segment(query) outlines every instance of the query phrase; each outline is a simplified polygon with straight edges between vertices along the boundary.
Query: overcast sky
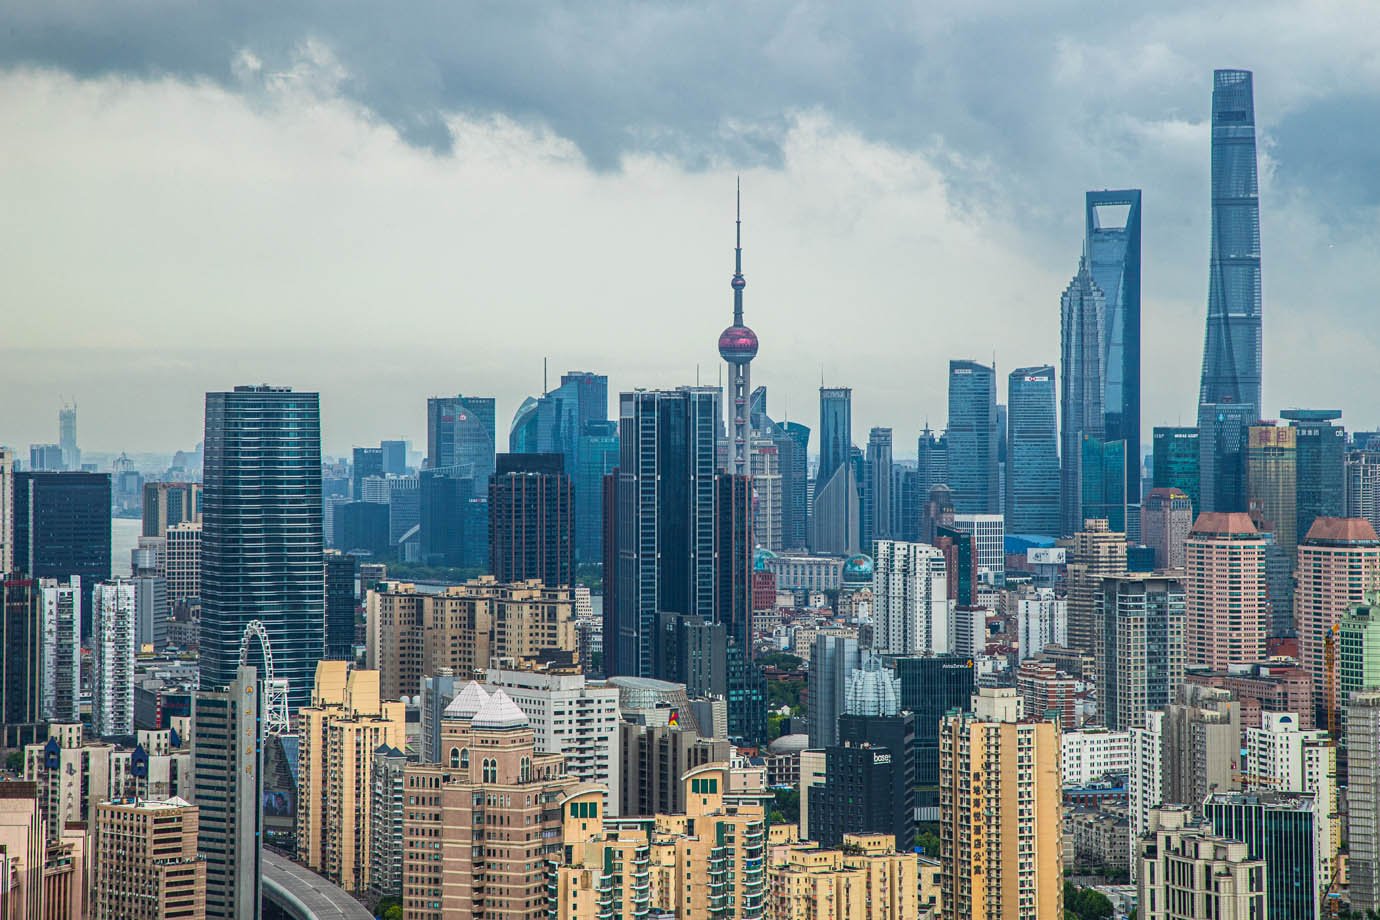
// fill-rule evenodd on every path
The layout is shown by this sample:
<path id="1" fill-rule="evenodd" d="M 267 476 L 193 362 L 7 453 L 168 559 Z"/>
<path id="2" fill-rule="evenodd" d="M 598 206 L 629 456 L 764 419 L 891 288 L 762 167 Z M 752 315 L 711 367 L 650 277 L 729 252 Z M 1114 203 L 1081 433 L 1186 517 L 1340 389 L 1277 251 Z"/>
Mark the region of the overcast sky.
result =
<path id="1" fill-rule="evenodd" d="M 424 441 L 424 397 L 459 392 L 498 397 L 500 450 L 520 398 L 540 390 L 542 367 L 605 371 L 612 390 L 718 381 L 717 334 L 730 321 L 734 175 L 742 174 L 747 320 L 763 341 L 752 382 L 769 386 L 771 411 L 816 426 L 818 381 L 854 387 L 855 440 L 875 424 L 895 427 L 898 456 L 911 456 L 921 423 L 944 424 L 948 358 L 997 359 L 999 374 L 1058 359 L 1058 301 L 1081 251 L 1083 192 L 1094 187 L 1143 188 L 1143 425 L 1192 421 L 1201 359 L 1208 261 L 1209 102 L 1213 67 L 1253 68 L 1261 159 L 1266 406 L 1340 406 L 1352 429 L 1380 424 L 1375 291 L 1379 289 L 1380 30 L 1374 3 L 932 3 L 410 2 L 56 2 L 8 5 L 0 43 L 0 269 L 0 444 L 55 441 L 59 400 L 77 399 L 83 448 L 169 451 L 200 440 L 204 391 L 259 381 L 321 391 L 327 452 L 398 436 Z"/>

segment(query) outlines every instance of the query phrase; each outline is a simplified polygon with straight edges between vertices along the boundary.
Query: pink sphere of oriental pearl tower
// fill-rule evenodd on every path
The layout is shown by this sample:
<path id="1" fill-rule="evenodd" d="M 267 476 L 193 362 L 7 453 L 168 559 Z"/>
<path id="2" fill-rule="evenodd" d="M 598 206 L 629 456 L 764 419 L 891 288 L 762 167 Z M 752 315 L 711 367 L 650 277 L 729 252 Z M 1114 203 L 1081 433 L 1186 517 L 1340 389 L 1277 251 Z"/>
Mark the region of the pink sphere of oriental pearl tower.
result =
<path id="1" fill-rule="evenodd" d="M 731 283 L 734 294 L 734 308 L 733 323 L 721 333 L 718 342 L 719 353 L 729 366 L 730 384 L 729 420 L 733 438 L 732 451 L 734 474 L 745 476 L 749 474 L 750 420 L 749 400 L 750 388 L 750 363 L 757 353 L 759 344 L 756 334 L 743 322 L 743 291 L 746 285 L 742 270 L 741 225 L 741 196 L 739 190 L 736 225 L 735 270 Z"/>

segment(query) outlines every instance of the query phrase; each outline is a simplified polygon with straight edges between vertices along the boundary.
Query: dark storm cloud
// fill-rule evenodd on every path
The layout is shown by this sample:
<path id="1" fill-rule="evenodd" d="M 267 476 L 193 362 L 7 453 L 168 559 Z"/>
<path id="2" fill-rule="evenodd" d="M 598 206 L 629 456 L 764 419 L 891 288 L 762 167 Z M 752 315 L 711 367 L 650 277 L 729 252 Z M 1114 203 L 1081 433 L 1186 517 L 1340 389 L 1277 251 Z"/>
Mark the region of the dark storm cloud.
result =
<path id="1" fill-rule="evenodd" d="M 445 153 L 454 142 L 444 123 L 447 113 L 497 113 L 541 123 L 576 142 L 593 165 L 611 169 L 627 151 L 664 151 L 692 166 L 712 161 L 773 161 L 789 111 L 818 108 L 868 136 L 908 147 L 950 150 L 975 169 L 978 160 L 1037 166 L 1063 140 L 1051 136 L 1051 108 L 1072 105 L 1069 115 L 1099 118 L 1103 108 L 1122 111 L 1128 103 L 1155 112 L 1169 94 L 1193 112 L 1203 110 L 1204 74 L 1187 75 L 1135 98 L 1103 99 L 1095 80 L 1060 88 L 1052 84 L 1071 42 L 1102 43 L 1132 33 L 1124 24 L 1102 30 L 1066 5 L 943 6 L 911 3 L 609 3 L 311 2 L 195 4 L 152 0 L 136 3 L 45 3 L 13 8 L 0 39 L 0 63 L 55 67 L 83 76 L 122 74 L 143 78 L 170 75 L 253 90 L 237 60 L 247 51 L 271 73 L 291 70 L 308 41 L 326 46 L 345 71 L 338 91 L 391 125 L 409 142 Z"/>

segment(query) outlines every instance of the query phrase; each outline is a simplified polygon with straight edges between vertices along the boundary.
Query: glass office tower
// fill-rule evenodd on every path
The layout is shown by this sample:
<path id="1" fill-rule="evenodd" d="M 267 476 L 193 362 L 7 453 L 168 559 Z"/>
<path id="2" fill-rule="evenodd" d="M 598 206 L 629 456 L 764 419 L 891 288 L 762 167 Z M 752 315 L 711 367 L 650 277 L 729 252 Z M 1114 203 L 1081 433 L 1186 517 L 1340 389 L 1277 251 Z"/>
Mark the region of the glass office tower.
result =
<path id="1" fill-rule="evenodd" d="M 830 388 L 820 387 L 820 456 L 816 479 L 816 495 L 833 475 L 836 470 L 848 460 L 851 448 L 851 388 Z"/>
<path id="2" fill-rule="evenodd" d="M 668 611 L 716 621 L 715 514 L 715 485 L 721 393 L 717 388 L 687 388 L 626 392 L 620 396 L 620 465 L 606 483 L 604 638 L 605 670 L 608 675 L 654 676 L 656 615 Z"/>
<path id="3" fill-rule="evenodd" d="M 488 478 L 493 474 L 495 461 L 495 400 L 490 397 L 455 397 L 430 397 L 427 402 L 428 443 L 426 465 L 428 469 L 461 467 L 463 476 L 475 479 L 481 490 L 486 489 Z"/>
<path id="4" fill-rule="evenodd" d="M 1103 394 L 1104 436 L 1107 441 L 1125 440 L 1127 500 L 1131 505 L 1139 503 L 1140 473 L 1141 201 L 1140 189 L 1089 191 L 1085 197 L 1085 258 L 1089 271 L 1104 296 L 1103 340 L 1104 366 Z"/>
<path id="5" fill-rule="evenodd" d="M 1252 73 L 1240 70 L 1217 70 L 1213 77 L 1211 149 L 1211 244 L 1209 292 L 1199 410 L 1201 511 L 1245 511 L 1247 499 L 1244 458 L 1247 429 L 1259 419 L 1261 411 L 1262 341 L 1261 257 Z"/>
<path id="6" fill-rule="evenodd" d="M 232 391 L 206 393 L 202 551 L 202 613 L 200 631 L 201 690 L 218 690 L 236 680 L 242 638 L 250 621 L 260 620 L 269 636 L 275 677 L 288 679 L 290 710 L 295 711 L 310 701 L 316 662 L 323 656 L 325 619 L 319 395 L 283 387 L 241 386 Z M 251 643 L 251 666 L 263 667 L 256 643 Z"/>
<path id="7" fill-rule="evenodd" d="M 1008 454 L 1006 481 L 1006 529 L 1007 533 L 1057 536 L 1060 532 L 1060 471 L 1058 453 L 1055 398 L 1055 370 L 1051 365 L 1015 369 L 1008 377 Z"/>
<path id="8" fill-rule="evenodd" d="M 950 360 L 948 389 L 947 472 L 956 513 L 999 514 L 998 445 L 994 368 L 969 360 Z"/>

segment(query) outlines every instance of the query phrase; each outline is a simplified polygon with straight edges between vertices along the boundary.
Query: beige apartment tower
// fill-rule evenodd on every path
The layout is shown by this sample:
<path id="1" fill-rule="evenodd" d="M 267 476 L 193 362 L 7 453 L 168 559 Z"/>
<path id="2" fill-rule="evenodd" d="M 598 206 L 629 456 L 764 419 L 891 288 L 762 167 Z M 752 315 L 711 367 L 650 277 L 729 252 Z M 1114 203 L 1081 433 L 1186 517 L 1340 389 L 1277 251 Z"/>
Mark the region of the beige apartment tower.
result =
<path id="1" fill-rule="evenodd" d="M 919 861 L 913 852 L 898 852 L 894 836 L 877 834 L 844 834 L 842 850 L 821 849 L 810 843 L 786 849 L 768 868 L 767 917 L 773 920 L 836 920 L 839 916 L 861 920 L 910 920 L 921 916 L 918 900 L 920 888 Z"/>
<path id="2" fill-rule="evenodd" d="M 1226 671 L 1230 665 L 1254 663 L 1264 659 L 1266 631 L 1270 620 L 1265 559 L 1267 540 L 1257 530 L 1248 514 L 1211 512 L 1200 515 L 1191 532 L 1186 545 L 1185 587 L 1186 627 L 1186 663 Z"/>
<path id="3" fill-rule="evenodd" d="M 1289 426 L 1282 427 L 1271 424 L 1249 426 L 1247 449 L 1247 486 L 1250 505 L 1273 528 L 1276 544 L 1281 547 L 1286 557 L 1292 560 L 1297 541 L 1297 471 L 1296 428 Z"/>
<path id="4" fill-rule="evenodd" d="M 206 863 L 197 853 L 199 810 L 182 799 L 174 798 L 162 801 L 128 800 L 101 803 L 97 806 L 93 846 L 93 920 L 203 920 L 206 915 Z"/>
<path id="5" fill-rule="evenodd" d="M 501 688 L 489 696 L 477 685 L 467 685 L 449 706 L 441 726 L 441 764 L 408 766 L 405 770 L 403 904 L 406 920 L 448 920 L 459 916 L 478 920 L 544 920 L 547 916 L 546 862 L 560 849 L 564 818 L 558 804 L 578 783 L 566 774 L 562 756 L 536 754 L 534 733 L 526 716 Z M 598 794 L 590 799 L 602 807 L 603 789 L 587 786 Z"/>
<path id="6" fill-rule="evenodd" d="M 349 892 L 367 891 L 371 858 L 372 778 L 374 753 L 382 746 L 403 749 L 406 744 L 405 710 L 403 702 L 387 702 L 380 698 L 378 671 L 352 669 L 344 661 L 318 661 L 311 705 L 299 711 L 299 757 L 297 819 L 298 859 Z"/>
<path id="7" fill-rule="evenodd" d="M 1133 844 L 1138 858 L 1138 919 L 1143 920 L 1198 920 L 1209 917 L 1219 920 L 1266 920 L 1265 860 L 1249 858 L 1248 844 L 1214 835 L 1211 826 L 1197 818 L 1194 809 L 1183 805 L 1171 805 L 1151 811 L 1147 836 Z"/>
<path id="8" fill-rule="evenodd" d="M 419 594 L 414 584 L 384 581 L 368 594 L 367 664 L 379 671 L 382 696 L 391 699 L 418 694 L 423 675 L 435 675 L 448 666 L 458 678 L 471 679 L 494 658 L 510 658 L 519 663 L 551 658 L 574 663 L 577 648 L 573 590 L 567 587 L 545 587 L 537 580 L 503 585 L 488 575 L 437 594 Z"/>
<path id="9" fill-rule="evenodd" d="M 1298 547 L 1294 610 L 1301 662 L 1312 677 L 1315 707 L 1325 710 L 1330 700 L 1334 713 L 1342 710 L 1348 702 L 1339 695 L 1342 666 L 1342 651 L 1337 630 L 1342 619 L 1350 609 L 1365 602 L 1367 592 L 1380 588 L 1380 537 L 1369 522 L 1360 518 L 1337 518 L 1319 517 L 1314 522 L 1304 540 Z M 1334 643 L 1330 683 L 1328 679 L 1327 647 L 1329 636 Z"/>
<path id="10" fill-rule="evenodd" d="M 1110 531 L 1106 519 L 1087 519 L 1083 530 L 1073 534 L 1068 551 L 1067 580 L 1068 585 L 1067 626 L 1068 645 L 1094 657 L 1097 649 L 1094 597 L 1102 576 L 1125 575 L 1127 539 L 1124 533 Z"/>
<path id="11" fill-rule="evenodd" d="M 974 694 L 972 712 L 945 716 L 940 726 L 940 814 L 941 861 L 944 871 L 942 899 L 945 920 L 1063 920 L 1063 872 L 1060 727 L 1055 722 L 1024 719 L 1021 702 L 1013 688 L 981 688 Z"/>

